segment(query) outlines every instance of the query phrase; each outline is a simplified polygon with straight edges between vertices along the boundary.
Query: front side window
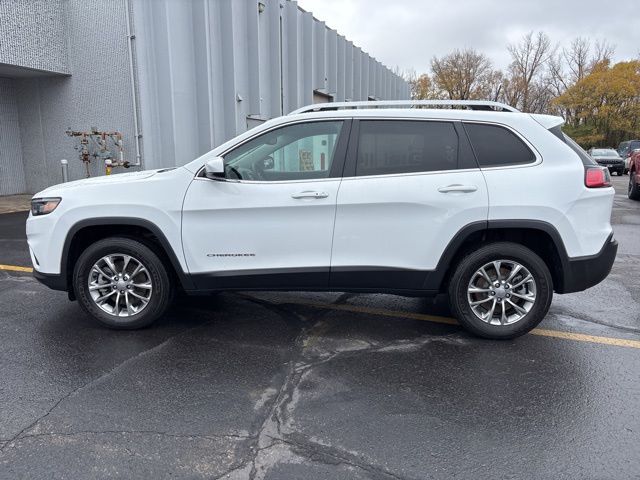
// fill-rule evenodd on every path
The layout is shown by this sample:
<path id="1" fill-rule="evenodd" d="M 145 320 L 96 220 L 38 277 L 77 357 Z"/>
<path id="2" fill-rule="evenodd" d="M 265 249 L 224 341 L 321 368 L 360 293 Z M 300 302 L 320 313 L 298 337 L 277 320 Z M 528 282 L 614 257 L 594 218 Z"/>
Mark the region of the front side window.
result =
<path id="1" fill-rule="evenodd" d="M 381 175 L 449 170 L 458 169 L 458 137 L 454 125 L 448 122 L 391 120 L 387 121 L 370 120 L 360 122 L 356 171 L 356 176 Z"/>
<path id="2" fill-rule="evenodd" d="M 323 122 L 298 123 L 273 130 L 249 141 L 224 156 L 225 178 L 256 181 L 278 181 L 329 178 L 339 136 L 343 125 L 343 121 L 327 121 Z"/>
<path id="3" fill-rule="evenodd" d="M 535 155 L 531 149 L 516 135 L 506 128 L 499 126 L 487 124 L 465 123 L 464 125 L 474 150 L 480 167 L 495 167 L 533 163 L 536 159 Z"/>

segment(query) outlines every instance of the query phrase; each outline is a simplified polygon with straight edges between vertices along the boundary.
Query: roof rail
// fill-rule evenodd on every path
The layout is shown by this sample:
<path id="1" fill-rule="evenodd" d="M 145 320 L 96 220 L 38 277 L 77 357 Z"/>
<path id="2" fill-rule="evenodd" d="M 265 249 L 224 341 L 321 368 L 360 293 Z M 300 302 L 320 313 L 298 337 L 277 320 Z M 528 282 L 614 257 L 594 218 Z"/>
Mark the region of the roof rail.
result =
<path id="1" fill-rule="evenodd" d="M 520 112 L 515 108 L 499 102 L 476 100 L 384 100 L 381 101 L 332 102 L 308 105 L 291 112 L 290 115 L 297 114 L 321 111 L 328 111 L 342 109 L 354 109 L 363 108 L 367 109 L 383 107 L 391 108 L 398 107 L 405 107 L 412 108 L 424 106 L 442 107 L 449 106 L 465 107 L 472 110 L 482 110 L 506 112 Z"/>

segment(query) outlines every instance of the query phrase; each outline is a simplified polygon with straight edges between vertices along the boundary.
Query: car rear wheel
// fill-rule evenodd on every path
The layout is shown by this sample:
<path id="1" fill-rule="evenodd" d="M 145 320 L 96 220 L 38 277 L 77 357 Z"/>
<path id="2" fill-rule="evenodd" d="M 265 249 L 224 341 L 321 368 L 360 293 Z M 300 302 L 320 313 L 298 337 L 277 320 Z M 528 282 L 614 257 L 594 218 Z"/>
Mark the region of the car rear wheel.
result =
<path id="1" fill-rule="evenodd" d="M 629 173 L 628 196 L 628 198 L 634 200 L 640 200 L 640 185 L 637 179 L 637 175 L 635 171 Z"/>
<path id="2" fill-rule="evenodd" d="M 525 334 L 540 323 L 548 311 L 553 293 L 553 284 L 549 270 L 544 261 L 530 249 L 514 243 L 500 242 L 487 245 L 464 257 L 457 266 L 451 278 L 449 289 L 449 295 L 452 311 L 463 327 L 478 336 L 494 339 L 509 339 Z"/>
<path id="3" fill-rule="evenodd" d="M 101 240 L 88 247 L 80 256 L 75 267 L 73 277 L 73 285 L 76 296 L 82 308 L 97 321 L 108 327 L 118 329 L 133 329 L 145 327 L 152 323 L 166 311 L 172 297 L 172 287 L 169 275 L 161 259 L 146 244 L 127 238 L 113 237 Z"/>

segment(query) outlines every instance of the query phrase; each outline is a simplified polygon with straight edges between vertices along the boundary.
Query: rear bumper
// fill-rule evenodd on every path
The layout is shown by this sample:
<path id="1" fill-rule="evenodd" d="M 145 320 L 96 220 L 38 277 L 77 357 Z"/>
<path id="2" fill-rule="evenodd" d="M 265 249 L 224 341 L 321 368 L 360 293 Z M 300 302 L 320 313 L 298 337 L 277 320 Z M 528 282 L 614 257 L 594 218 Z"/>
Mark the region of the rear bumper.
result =
<path id="1" fill-rule="evenodd" d="M 51 289 L 61 291 L 67 291 L 67 287 L 66 280 L 61 274 L 47 274 L 39 272 L 34 269 L 33 273 L 33 277 L 41 283 L 45 285 Z"/>
<path id="2" fill-rule="evenodd" d="M 565 267 L 562 290 L 557 293 L 571 293 L 585 290 L 599 283 L 607 277 L 611 270 L 617 253 L 618 243 L 613 237 L 613 232 L 607 239 L 600 252 L 592 256 L 569 259 Z"/>

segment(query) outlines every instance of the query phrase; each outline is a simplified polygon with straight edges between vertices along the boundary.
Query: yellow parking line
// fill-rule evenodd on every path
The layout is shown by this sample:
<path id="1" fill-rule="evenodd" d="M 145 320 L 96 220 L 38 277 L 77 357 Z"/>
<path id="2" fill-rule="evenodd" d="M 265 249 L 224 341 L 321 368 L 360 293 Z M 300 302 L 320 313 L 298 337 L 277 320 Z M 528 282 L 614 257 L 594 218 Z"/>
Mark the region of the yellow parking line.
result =
<path id="1" fill-rule="evenodd" d="M 268 300 L 273 303 L 287 304 L 295 304 L 330 310 L 345 311 L 357 313 L 363 313 L 382 316 L 411 319 L 451 325 L 457 325 L 456 320 L 446 317 L 429 315 L 410 312 L 398 311 L 374 308 L 354 305 L 347 305 L 343 304 L 337 305 L 303 300 L 303 299 L 288 298 L 280 300 Z M 564 339 L 590 343 L 640 349 L 640 341 L 636 340 L 598 336 L 555 330 L 537 328 L 528 333 L 533 335 Z"/>
<path id="2" fill-rule="evenodd" d="M 30 273 L 33 272 L 33 268 L 9 265 L 4 265 L 0 264 L 0 270 L 10 271 L 21 272 L 26 272 Z"/>
<path id="3" fill-rule="evenodd" d="M 640 341 L 636 340 L 609 337 L 595 336 L 584 334 L 544 329 L 537 329 L 531 330 L 530 334 L 571 340 L 592 343 L 640 349 Z"/>

